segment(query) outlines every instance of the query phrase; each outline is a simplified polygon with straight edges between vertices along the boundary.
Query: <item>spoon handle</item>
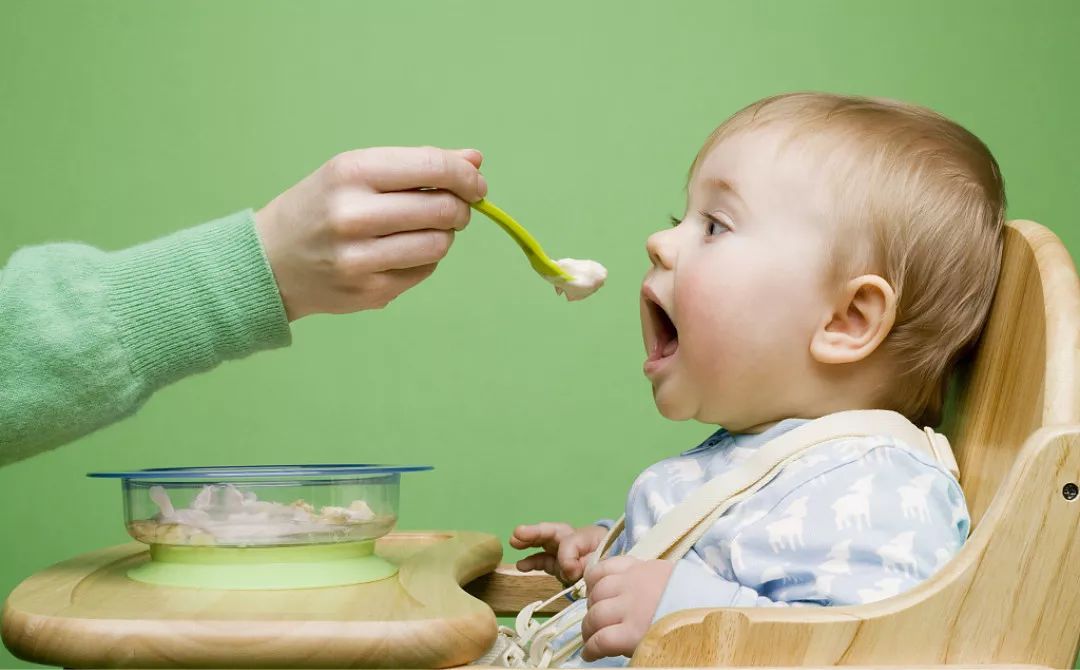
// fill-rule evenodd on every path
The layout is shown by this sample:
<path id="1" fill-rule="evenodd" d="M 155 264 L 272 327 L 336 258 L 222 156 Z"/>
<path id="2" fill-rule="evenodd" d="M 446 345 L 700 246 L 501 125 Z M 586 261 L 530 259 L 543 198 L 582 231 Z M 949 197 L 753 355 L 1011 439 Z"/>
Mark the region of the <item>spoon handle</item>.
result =
<path id="1" fill-rule="evenodd" d="M 481 212 L 501 227 L 506 233 L 510 235 L 526 255 L 531 265 L 535 271 L 549 281 L 553 279 L 569 282 L 572 278 L 565 271 L 546 255 L 538 242 L 529 232 L 502 209 L 485 199 L 482 199 L 470 205 L 477 211 Z"/>

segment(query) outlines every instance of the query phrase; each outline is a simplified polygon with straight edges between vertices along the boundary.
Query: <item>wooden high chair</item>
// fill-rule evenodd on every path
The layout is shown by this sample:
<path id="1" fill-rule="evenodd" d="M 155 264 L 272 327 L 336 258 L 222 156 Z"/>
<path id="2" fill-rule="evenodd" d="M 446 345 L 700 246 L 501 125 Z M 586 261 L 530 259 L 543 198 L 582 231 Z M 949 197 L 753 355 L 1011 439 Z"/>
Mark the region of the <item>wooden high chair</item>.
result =
<path id="1" fill-rule="evenodd" d="M 987 328 L 964 375 L 946 432 L 953 444 L 973 525 L 971 536 L 959 554 L 934 577 L 910 591 L 876 603 L 849 607 L 700 609 L 672 613 L 653 625 L 631 659 L 634 666 L 869 666 L 1035 664 L 1058 668 L 1073 667 L 1080 641 L 1080 327 L 1080 283 L 1068 252 L 1053 233 L 1032 221 L 1013 221 L 1007 225 L 1002 272 Z M 466 587 L 503 616 L 560 589 L 555 579 L 502 567 Z"/>

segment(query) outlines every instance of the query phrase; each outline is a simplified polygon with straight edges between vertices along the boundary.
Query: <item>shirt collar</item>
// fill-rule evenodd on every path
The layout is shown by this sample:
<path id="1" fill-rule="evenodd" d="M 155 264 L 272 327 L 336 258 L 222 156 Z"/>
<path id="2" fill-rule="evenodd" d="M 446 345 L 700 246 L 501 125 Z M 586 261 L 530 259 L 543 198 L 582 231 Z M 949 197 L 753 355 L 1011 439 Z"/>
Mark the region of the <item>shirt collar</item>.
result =
<path id="1" fill-rule="evenodd" d="M 732 433 L 722 427 L 697 446 L 683 453 L 684 456 L 700 453 L 729 442 L 731 446 L 751 449 L 759 447 L 772 440 L 810 421 L 809 419 L 795 418 L 788 418 L 777 423 L 761 433 Z"/>

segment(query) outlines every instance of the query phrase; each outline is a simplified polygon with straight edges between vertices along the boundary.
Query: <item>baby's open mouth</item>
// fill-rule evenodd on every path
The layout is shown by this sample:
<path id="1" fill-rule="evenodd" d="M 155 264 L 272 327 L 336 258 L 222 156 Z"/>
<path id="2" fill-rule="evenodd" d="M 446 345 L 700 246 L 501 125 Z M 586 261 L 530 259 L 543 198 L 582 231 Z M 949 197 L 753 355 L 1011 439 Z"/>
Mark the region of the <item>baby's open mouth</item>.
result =
<path id="1" fill-rule="evenodd" d="M 648 356 L 648 361 L 657 361 L 673 355 L 678 350 L 678 332 L 677 328 L 665 309 L 650 295 L 651 291 L 645 290 L 642 295 L 645 317 L 645 337 Z"/>

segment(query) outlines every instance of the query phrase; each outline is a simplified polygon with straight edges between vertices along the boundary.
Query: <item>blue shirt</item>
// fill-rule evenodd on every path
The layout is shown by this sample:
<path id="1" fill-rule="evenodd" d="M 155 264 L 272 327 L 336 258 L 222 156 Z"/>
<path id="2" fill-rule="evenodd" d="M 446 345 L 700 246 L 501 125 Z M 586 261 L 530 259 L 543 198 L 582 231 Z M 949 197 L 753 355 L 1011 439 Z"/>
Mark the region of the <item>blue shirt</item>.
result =
<path id="1" fill-rule="evenodd" d="M 836 439 L 816 446 L 786 467 L 753 496 L 730 507 L 675 566 L 653 620 L 675 611 L 701 607 L 824 606 L 868 603 L 896 595 L 927 579 L 956 554 L 968 536 L 970 521 L 963 493 L 956 479 L 930 456 L 884 436 Z M 626 500 L 625 530 L 614 543 L 611 556 L 625 552 L 663 515 L 705 482 L 743 461 L 763 444 L 807 421 L 790 418 L 757 435 L 736 435 L 721 429 L 695 448 L 649 467 L 635 480 Z M 627 665 L 627 657 L 613 657 L 585 664 L 577 653 L 563 667 L 607 667 Z M 578 627 L 560 637 L 555 646 L 579 633 Z M 570 607 L 586 607 L 583 600 Z"/>

